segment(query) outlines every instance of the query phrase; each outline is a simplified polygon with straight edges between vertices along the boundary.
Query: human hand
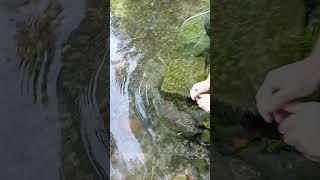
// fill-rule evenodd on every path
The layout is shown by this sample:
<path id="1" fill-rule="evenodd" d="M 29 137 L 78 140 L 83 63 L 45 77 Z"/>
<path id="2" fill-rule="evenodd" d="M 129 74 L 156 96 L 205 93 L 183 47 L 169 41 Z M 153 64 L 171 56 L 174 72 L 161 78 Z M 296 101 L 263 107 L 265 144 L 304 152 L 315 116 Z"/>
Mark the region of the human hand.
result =
<path id="1" fill-rule="evenodd" d="M 291 114 L 281 122 L 278 127 L 279 132 L 284 135 L 284 141 L 288 144 L 293 146 L 299 151 L 303 153 L 305 157 L 311 160 L 316 161 L 320 161 L 320 145 L 319 141 L 320 137 L 320 103 L 316 102 L 309 102 L 305 103 L 299 103 L 286 105 L 283 109 Z"/>
<path id="2" fill-rule="evenodd" d="M 209 112 L 210 112 L 210 94 L 203 94 L 199 95 L 197 99 L 197 103 L 201 109 L 202 108 L 204 111 Z"/>
<path id="3" fill-rule="evenodd" d="M 193 100 L 197 100 L 195 99 L 201 94 L 205 92 L 209 91 L 210 87 L 210 78 L 207 78 L 206 80 L 199 82 L 193 85 L 193 86 L 190 91 L 190 96 Z"/>
<path id="4" fill-rule="evenodd" d="M 297 98 L 305 97 L 310 94 L 318 87 L 320 78 L 319 67 L 313 62 L 317 62 L 310 59 L 305 59 L 305 60 L 284 66 L 269 72 L 265 79 L 256 96 L 256 100 L 257 106 L 259 112 L 265 120 L 267 122 L 271 123 L 275 119 L 278 123 L 281 118 L 281 114 L 277 113 L 284 105 Z"/>

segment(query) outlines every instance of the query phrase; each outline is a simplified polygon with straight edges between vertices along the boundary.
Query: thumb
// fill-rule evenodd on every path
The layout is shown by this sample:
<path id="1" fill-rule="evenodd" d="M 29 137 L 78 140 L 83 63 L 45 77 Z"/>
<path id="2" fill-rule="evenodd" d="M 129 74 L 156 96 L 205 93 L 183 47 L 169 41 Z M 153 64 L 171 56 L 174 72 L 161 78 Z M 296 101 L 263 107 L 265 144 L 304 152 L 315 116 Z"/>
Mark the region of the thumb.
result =
<path id="1" fill-rule="evenodd" d="M 201 94 L 197 96 L 199 97 L 199 99 L 203 98 L 209 95 L 207 94 Z"/>
<path id="2" fill-rule="evenodd" d="M 299 111 L 309 109 L 315 107 L 315 105 L 318 105 L 318 102 L 303 102 L 301 103 L 295 103 L 287 104 L 284 108 L 287 112 L 294 113 L 298 113 Z"/>
<path id="3" fill-rule="evenodd" d="M 284 110 L 290 113 L 296 113 L 300 111 L 304 106 L 304 103 L 290 103 L 292 104 L 288 104 L 284 106 Z"/>

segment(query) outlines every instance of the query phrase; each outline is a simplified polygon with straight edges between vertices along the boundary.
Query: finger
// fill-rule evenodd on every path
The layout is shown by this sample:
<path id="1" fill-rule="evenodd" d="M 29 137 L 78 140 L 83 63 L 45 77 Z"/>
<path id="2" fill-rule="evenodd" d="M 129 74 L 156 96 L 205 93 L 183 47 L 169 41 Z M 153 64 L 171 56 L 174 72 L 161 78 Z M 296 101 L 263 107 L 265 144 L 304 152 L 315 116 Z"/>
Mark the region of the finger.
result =
<path id="1" fill-rule="evenodd" d="M 280 115 L 278 112 L 274 112 L 276 113 L 273 113 L 274 120 L 278 123 L 279 123 L 283 120 L 282 119 L 281 113 Z"/>
<path id="2" fill-rule="evenodd" d="M 203 98 L 199 98 L 197 101 L 197 104 L 200 104 L 198 105 L 203 104 L 203 100 L 204 102 Z"/>
<path id="3" fill-rule="evenodd" d="M 190 91 L 190 96 L 194 101 L 195 95 L 194 96 L 195 93 L 193 87 Z"/>
<path id="4" fill-rule="evenodd" d="M 273 112 L 278 110 L 282 108 L 283 108 L 283 106 L 295 98 L 295 97 L 291 90 L 289 89 L 285 90 L 280 90 L 271 96 L 270 103 L 267 108 L 269 111 Z"/>
<path id="5" fill-rule="evenodd" d="M 211 111 L 210 110 L 209 106 L 208 108 L 207 108 L 204 103 L 201 103 L 199 106 L 200 108 L 207 112 Z"/>
<path id="6" fill-rule="evenodd" d="M 294 146 L 295 146 L 297 141 L 295 137 L 288 133 L 284 135 L 284 142 L 289 145 Z"/>
<path id="7" fill-rule="evenodd" d="M 201 100 L 201 101 L 205 101 L 209 96 L 210 98 L 209 94 L 202 94 L 198 95 L 198 100 L 202 99 Z"/>
<path id="8" fill-rule="evenodd" d="M 264 110 L 258 109 L 258 111 L 265 121 L 265 122 L 270 123 L 274 120 L 273 119 L 272 113 L 268 112 Z"/>
<path id="9" fill-rule="evenodd" d="M 204 109 L 204 104 L 202 102 L 198 102 L 198 106 L 202 109 Z"/>
<path id="10" fill-rule="evenodd" d="M 282 109 L 279 110 L 275 111 L 273 114 L 274 118 L 277 123 L 279 123 L 285 119 L 291 114 L 286 111 Z"/>
<path id="11" fill-rule="evenodd" d="M 193 85 L 190 91 L 190 96 L 194 101 L 195 96 L 196 98 L 197 89 L 195 85 Z"/>
<path id="12" fill-rule="evenodd" d="M 289 128 L 291 123 L 292 123 L 294 117 L 293 116 L 292 114 L 291 116 L 290 116 L 287 118 L 283 120 L 279 123 L 278 128 L 279 133 L 284 134 L 286 134 Z"/>
<path id="13" fill-rule="evenodd" d="M 290 103 L 292 104 L 287 104 L 284 108 L 287 112 L 291 113 L 295 113 L 299 112 L 299 108 L 300 110 L 302 106 L 302 103 Z"/>
<path id="14" fill-rule="evenodd" d="M 200 94 L 199 97 L 202 98 L 206 96 L 208 94 Z"/>
<path id="15" fill-rule="evenodd" d="M 194 100 L 193 91 L 191 88 L 189 95 L 190 94 L 191 99 Z"/>
<path id="16" fill-rule="evenodd" d="M 260 114 L 264 119 L 266 122 L 271 123 L 272 121 L 272 116 L 271 112 L 266 109 L 265 106 L 268 102 L 272 95 L 272 86 L 268 83 L 267 79 L 263 84 L 258 91 L 258 92 L 256 96 L 256 102 L 258 110 Z"/>
<path id="17" fill-rule="evenodd" d="M 320 162 L 320 157 L 311 155 L 305 153 L 303 154 L 304 156 L 305 157 L 310 160 L 312 161 L 319 162 Z"/>
<path id="18" fill-rule="evenodd" d="M 307 152 L 306 151 L 306 150 L 303 145 L 302 146 L 300 142 L 297 142 L 295 145 L 295 149 L 300 152 L 303 153 Z"/>
<path id="19" fill-rule="evenodd" d="M 197 99 L 195 98 L 201 93 L 194 91 L 190 93 L 190 96 L 193 100 Z"/>
<path id="20" fill-rule="evenodd" d="M 316 105 L 318 105 L 318 103 L 314 102 L 307 102 L 303 103 L 292 103 L 285 106 L 284 108 L 287 112 L 292 113 L 297 113 L 305 109 L 308 109 L 314 107 Z"/>

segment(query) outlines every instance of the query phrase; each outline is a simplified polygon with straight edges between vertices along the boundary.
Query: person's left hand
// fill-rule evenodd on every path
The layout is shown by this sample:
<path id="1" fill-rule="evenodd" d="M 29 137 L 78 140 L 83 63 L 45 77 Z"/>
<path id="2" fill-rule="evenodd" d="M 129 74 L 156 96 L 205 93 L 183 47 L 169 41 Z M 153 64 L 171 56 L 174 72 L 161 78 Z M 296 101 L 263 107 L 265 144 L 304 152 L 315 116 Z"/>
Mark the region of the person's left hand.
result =
<path id="1" fill-rule="evenodd" d="M 304 154 L 305 157 L 311 160 L 316 161 L 320 161 L 320 103 L 316 102 L 308 102 L 302 103 L 289 104 L 285 106 L 283 110 L 287 111 L 290 115 L 281 121 L 278 127 L 279 132 L 284 135 L 284 141 L 288 144 L 293 146 L 299 151 Z"/>
<path id="2" fill-rule="evenodd" d="M 202 108 L 204 111 L 209 112 L 210 112 L 210 94 L 202 94 L 198 96 L 197 99 L 197 103 L 201 109 Z"/>

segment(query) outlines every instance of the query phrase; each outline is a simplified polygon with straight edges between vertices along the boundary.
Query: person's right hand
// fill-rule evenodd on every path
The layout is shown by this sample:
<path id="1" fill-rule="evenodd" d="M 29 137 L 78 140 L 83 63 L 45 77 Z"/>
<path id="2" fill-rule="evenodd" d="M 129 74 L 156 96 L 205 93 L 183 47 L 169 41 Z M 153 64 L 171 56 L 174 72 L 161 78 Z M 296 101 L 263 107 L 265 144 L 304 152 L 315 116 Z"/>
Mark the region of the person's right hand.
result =
<path id="1" fill-rule="evenodd" d="M 314 60 L 306 59 L 305 60 L 284 66 L 269 72 L 265 79 L 256 96 L 256 101 L 258 110 L 266 122 L 271 123 L 273 119 L 279 122 L 282 118 L 283 120 L 282 113 L 276 113 L 281 111 L 282 107 L 294 99 L 304 97 L 310 94 L 317 88 L 319 84 L 320 70 L 320 66 L 314 65 L 316 64 Z"/>
<path id="2" fill-rule="evenodd" d="M 320 125 L 319 117 L 320 113 L 320 103 L 316 102 L 306 102 L 302 103 L 295 103 L 289 104 L 283 107 L 285 111 L 287 111 L 290 115 L 280 122 L 278 127 L 279 133 L 283 134 L 284 140 L 289 145 L 293 146 L 299 151 L 304 154 L 305 157 L 314 161 L 320 162 L 320 142 L 319 144 L 320 133 L 319 129 Z"/>
<path id="3" fill-rule="evenodd" d="M 201 94 L 205 92 L 209 91 L 210 87 L 210 80 L 208 77 L 206 80 L 199 82 L 193 85 L 192 89 L 190 91 L 190 96 L 193 100 L 197 100 L 195 99 Z"/>

